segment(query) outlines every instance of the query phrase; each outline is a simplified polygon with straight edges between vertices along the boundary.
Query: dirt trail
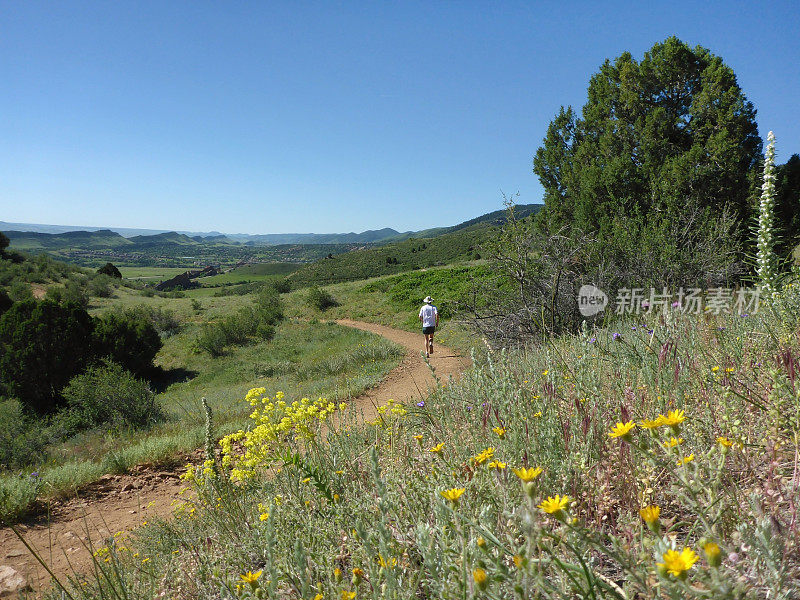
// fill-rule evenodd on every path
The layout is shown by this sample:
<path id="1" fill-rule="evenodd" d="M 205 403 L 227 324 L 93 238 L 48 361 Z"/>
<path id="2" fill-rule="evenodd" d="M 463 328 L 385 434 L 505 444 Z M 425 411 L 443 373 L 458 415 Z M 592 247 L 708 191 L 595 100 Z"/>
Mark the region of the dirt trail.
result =
<path id="1" fill-rule="evenodd" d="M 178 477 L 187 461 L 199 462 L 202 452 L 198 450 L 177 459 L 173 468 L 140 465 L 124 476 L 106 475 L 97 482 L 83 488 L 76 498 L 53 505 L 50 514 L 36 522 L 17 526 L 28 542 L 33 546 L 59 578 L 78 572 L 86 572 L 91 564 L 91 555 L 87 548 L 89 544 L 96 548 L 103 546 L 104 540 L 120 531 L 130 531 L 155 517 L 168 518 L 182 486 Z M 339 324 L 378 334 L 405 348 L 407 352 L 400 365 L 391 371 L 381 383 L 353 400 L 366 419 L 373 418 L 376 406 L 384 404 L 390 399 L 406 403 L 425 395 L 435 384 L 431 371 L 421 357 L 423 336 L 375 324 L 349 320 L 338 320 Z M 51 578 L 9 528 L 1 528 L 0 533 L 0 565 L 8 565 L 23 574 L 33 590 L 47 589 Z M 440 345 L 436 346 L 430 361 L 441 381 L 457 376 L 469 365 L 469 360 Z"/>

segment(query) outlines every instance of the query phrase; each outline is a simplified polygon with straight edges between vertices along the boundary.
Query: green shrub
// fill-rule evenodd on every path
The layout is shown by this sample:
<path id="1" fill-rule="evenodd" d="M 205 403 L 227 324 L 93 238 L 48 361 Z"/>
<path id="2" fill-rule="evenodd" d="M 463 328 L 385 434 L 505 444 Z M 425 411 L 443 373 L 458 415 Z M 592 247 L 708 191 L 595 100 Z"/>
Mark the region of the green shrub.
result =
<path id="1" fill-rule="evenodd" d="M 0 290 L 0 315 L 7 311 L 13 304 L 13 300 L 9 296 L 4 290 Z"/>
<path id="2" fill-rule="evenodd" d="M 77 429 L 106 424 L 116 427 L 145 427 L 163 420 L 163 412 L 155 396 L 145 381 L 138 379 L 120 365 L 107 360 L 101 364 L 90 367 L 83 373 L 74 377 L 63 391 L 63 395 L 66 400 L 73 427 Z"/>
<path id="3" fill-rule="evenodd" d="M 118 363 L 128 370 L 138 375 L 142 375 L 152 367 L 152 362 L 162 345 L 160 337 L 149 316 L 145 311 L 137 310 L 109 313 L 97 319 L 94 332 L 95 351 L 97 356 L 105 356 Z"/>
<path id="4" fill-rule="evenodd" d="M 40 414 L 47 413 L 60 403 L 60 390 L 89 363 L 93 355 L 92 335 L 94 324 L 87 312 L 75 304 L 60 304 L 46 300 L 41 302 L 29 301 L 16 303 L 0 317 L 0 381 L 8 396 L 18 398 L 28 407 Z"/>
<path id="5" fill-rule="evenodd" d="M 104 298 L 109 298 L 113 296 L 113 279 L 107 275 L 103 274 L 97 274 L 88 281 L 88 292 L 90 296 Z"/>
<path id="6" fill-rule="evenodd" d="M 15 399 L 0 400 L 0 465 L 10 469 L 20 469 L 40 461 L 46 453 L 46 447 L 50 440 L 50 432 L 47 427 L 26 415 L 22 403 Z"/>
<path id="7" fill-rule="evenodd" d="M 23 302 L 30 300 L 34 298 L 30 284 L 25 281 L 18 280 L 12 284 L 9 290 L 9 295 L 14 301 Z"/>
<path id="8" fill-rule="evenodd" d="M 307 304 L 311 307 L 320 311 L 324 311 L 332 307 L 338 306 L 338 303 L 329 292 L 318 287 L 312 287 L 309 291 L 306 300 Z"/>
<path id="9" fill-rule="evenodd" d="M 196 344 L 199 350 L 204 351 L 214 357 L 220 356 L 224 353 L 227 342 L 225 334 L 222 328 L 215 323 L 207 323 L 203 325 L 201 332 L 196 339 Z"/>
<path id="10" fill-rule="evenodd" d="M 25 517 L 33 507 L 41 486 L 41 479 L 36 471 L 30 474 L 21 473 L 17 475 L 10 475 L 0 479 L 0 517 L 7 522 L 17 521 Z"/>
<path id="11" fill-rule="evenodd" d="M 273 282 L 273 286 L 276 292 L 280 294 L 287 293 L 291 291 L 291 284 L 289 280 L 285 277 L 283 278 L 277 279 Z"/>
<path id="12" fill-rule="evenodd" d="M 228 315 L 219 321 L 205 324 L 196 341 L 197 347 L 215 357 L 222 355 L 228 345 L 243 345 L 249 342 L 251 338 L 256 337 L 266 341 L 271 340 L 275 333 L 275 327 L 283 317 L 283 305 L 277 292 L 272 287 L 263 287 L 254 300 L 254 306 L 247 306 L 242 308 L 234 314 Z"/>

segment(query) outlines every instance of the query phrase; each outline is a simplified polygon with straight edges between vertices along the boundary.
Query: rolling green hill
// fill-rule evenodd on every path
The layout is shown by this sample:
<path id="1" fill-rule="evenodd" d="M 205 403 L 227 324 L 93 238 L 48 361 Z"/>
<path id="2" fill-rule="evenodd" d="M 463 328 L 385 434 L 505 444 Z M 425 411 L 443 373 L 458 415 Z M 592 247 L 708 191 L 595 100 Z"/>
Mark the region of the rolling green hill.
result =
<path id="1" fill-rule="evenodd" d="M 115 248 L 129 246 L 133 243 L 117 233 L 107 230 L 92 231 L 77 231 L 54 234 L 16 231 L 8 231 L 4 232 L 10 240 L 12 249 L 32 251 L 42 250 L 49 251 L 73 248 Z"/>
<path id="2" fill-rule="evenodd" d="M 379 245 L 329 257 L 303 267 L 287 277 L 294 287 L 328 284 L 356 280 L 442 265 L 462 263 L 481 258 L 479 247 L 491 238 L 494 229 L 506 221 L 506 210 L 497 210 L 448 228 L 436 228 L 418 232 L 411 237 L 393 242 L 383 242 Z M 515 205 L 515 216 L 521 219 L 537 213 L 542 204 Z"/>
<path id="3" fill-rule="evenodd" d="M 461 263 L 480 258 L 479 246 L 490 238 L 495 227 L 484 222 L 467 228 L 431 238 L 420 239 L 412 238 L 400 242 L 357 250 L 326 258 L 305 266 L 288 276 L 293 287 L 301 287 L 357 280 L 446 264 Z"/>

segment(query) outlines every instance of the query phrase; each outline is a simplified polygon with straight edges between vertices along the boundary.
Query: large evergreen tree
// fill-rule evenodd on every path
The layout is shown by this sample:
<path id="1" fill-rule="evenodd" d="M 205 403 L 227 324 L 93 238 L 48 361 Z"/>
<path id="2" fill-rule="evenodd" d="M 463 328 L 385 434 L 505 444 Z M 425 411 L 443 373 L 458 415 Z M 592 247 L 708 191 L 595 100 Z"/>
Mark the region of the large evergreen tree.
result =
<path id="1" fill-rule="evenodd" d="M 62 305 L 49 300 L 39 302 L 31 300 L 23 302 L 17 302 L 0 317 L 0 385 L 8 396 L 16 397 L 38 413 L 49 413 L 61 400 L 60 392 L 71 378 L 83 370 L 93 357 L 93 321 L 86 311 L 78 305 L 69 303 Z"/>
<path id="2" fill-rule="evenodd" d="M 794 153 L 786 163 L 776 168 L 776 201 L 775 212 L 779 238 L 776 250 L 781 258 L 788 257 L 800 242 L 800 155 Z"/>
<path id="3" fill-rule="evenodd" d="M 548 128 L 543 146 L 535 153 L 534 169 L 545 189 L 545 208 L 539 220 L 595 234 L 602 238 L 619 231 L 619 220 L 634 217 L 641 223 L 658 223 L 690 212 L 704 220 L 716 218 L 724 212 L 736 219 L 735 236 L 743 241 L 749 228 L 756 191 L 755 180 L 762 147 L 755 120 L 755 110 L 738 85 L 734 72 L 718 57 L 700 46 L 693 48 L 673 37 L 654 45 L 639 62 L 626 52 L 612 62 L 607 60 L 589 82 L 588 99 L 579 117 L 571 107 L 561 109 Z"/>

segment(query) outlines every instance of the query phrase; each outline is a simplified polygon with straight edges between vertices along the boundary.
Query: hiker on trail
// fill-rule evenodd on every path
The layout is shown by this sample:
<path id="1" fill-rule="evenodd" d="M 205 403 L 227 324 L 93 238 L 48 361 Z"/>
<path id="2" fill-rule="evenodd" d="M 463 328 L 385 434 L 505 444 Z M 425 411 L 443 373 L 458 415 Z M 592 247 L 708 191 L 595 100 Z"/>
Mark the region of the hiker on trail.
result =
<path id="1" fill-rule="evenodd" d="M 425 304 L 421 308 L 419 312 L 419 320 L 422 321 L 422 327 L 425 343 L 425 354 L 426 358 L 433 354 L 433 340 L 435 329 L 438 325 L 439 319 L 437 308 L 432 304 L 433 300 L 429 295 L 424 300 Z"/>

